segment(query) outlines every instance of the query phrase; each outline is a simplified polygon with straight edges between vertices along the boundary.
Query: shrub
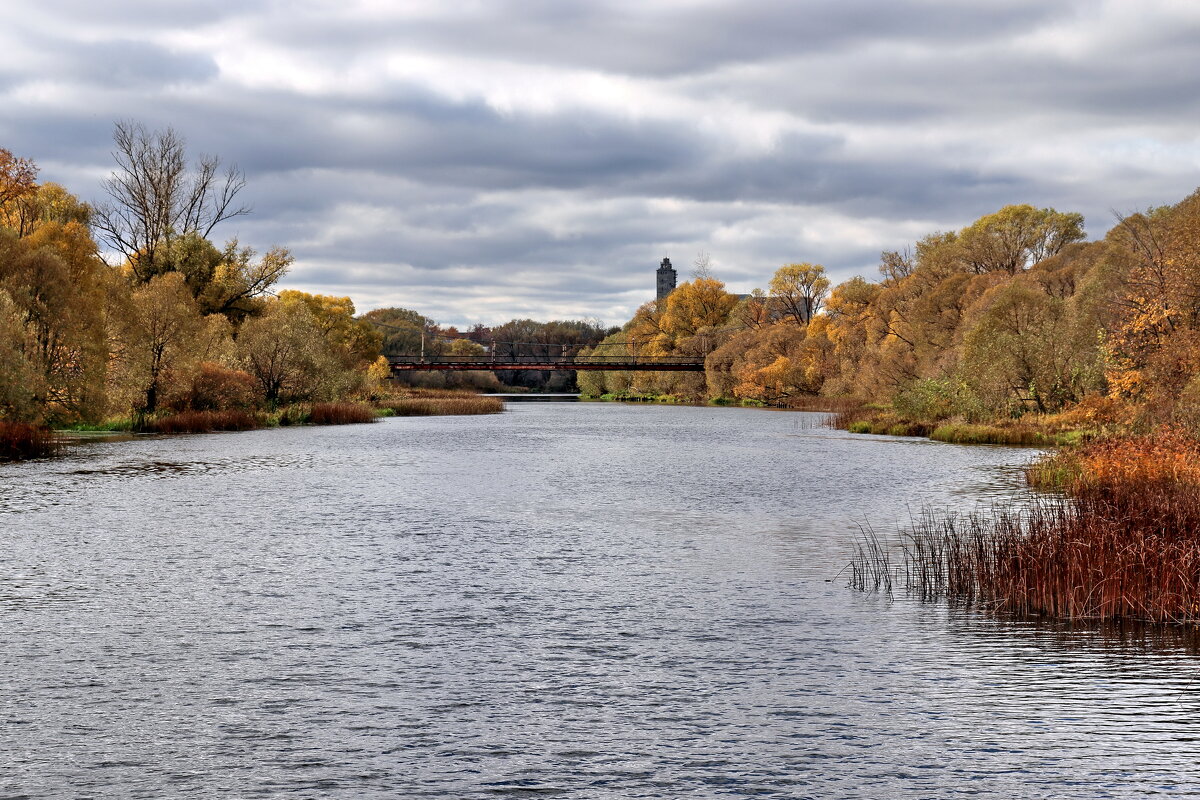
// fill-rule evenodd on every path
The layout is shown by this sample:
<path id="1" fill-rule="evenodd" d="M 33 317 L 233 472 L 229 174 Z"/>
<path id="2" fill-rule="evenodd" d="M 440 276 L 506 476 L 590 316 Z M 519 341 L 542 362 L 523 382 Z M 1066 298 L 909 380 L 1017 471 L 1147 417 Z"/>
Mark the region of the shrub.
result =
<path id="1" fill-rule="evenodd" d="M 893 407 L 898 415 L 905 418 L 933 422 L 956 416 L 974 417 L 978 412 L 976 399 L 965 386 L 955 384 L 945 380 L 922 379 L 912 382 L 897 392 L 892 402 Z"/>
<path id="2" fill-rule="evenodd" d="M 238 409 L 250 409 L 254 406 L 256 385 L 254 378 L 248 373 L 241 370 L 229 369 L 217 364 L 207 362 L 202 364 L 192 379 L 189 392 L 185 395 L 186 407 L 196 411 Z"/>

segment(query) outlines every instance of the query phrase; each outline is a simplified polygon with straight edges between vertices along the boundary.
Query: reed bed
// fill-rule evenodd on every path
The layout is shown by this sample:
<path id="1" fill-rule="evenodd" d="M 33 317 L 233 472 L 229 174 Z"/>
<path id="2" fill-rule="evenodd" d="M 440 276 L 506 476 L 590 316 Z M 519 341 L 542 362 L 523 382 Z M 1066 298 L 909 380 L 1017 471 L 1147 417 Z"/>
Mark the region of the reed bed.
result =
<path id="1" fill-rule="evenodd" d="M 1030 470 L 1031 481 L 1063 490 L 1060 496 L 1043 498 L 1025 508 L 960 515 L 923 514 L 903 536 L 903 578 L 909 592 L 926 600 L 942 598 L 1018 614 L 1063 619 L 1200 623 L 1200 440 L 1182 431 L 1170 430 L 1144 436 L 1128 436 L 1093 442 L 1051 456 Z M 859 547 L 851 565 L 852 577 L 893 569 L 885 547 Z M 870 581 L 859 579 L 858 588 L 871 588 Z"/>
<path id="2" fill-rule="evenodd" d="M 258 427 L 258 422 L 253 415 L 241 410 L 207 411 L 188 410 L 150 421 L 145 426 L 147 430 L 159 433 L 173 434 L 178 433 L 204 433 L 216 431 L 245 431 Z"/>
<path id="3" fill-rule="evenodd" d="M 0 460 L 13 460 L 49 456 L 55 454 L 61 446 L 59 438 L 50 430 L 44 427 L 26 423 L 0 421 Z"/>
<path id="4" fill-rule="evenodd" d="M 811 395 L 804 395 L 786 398 L 780 405 L 795 410 L 839 413 L 849 411 L 855 411 L 863 407 L 863 401 L 857 398 L 841 396 L 837 397 L 830 397 Z"/>
<path id="5" fill-rule="evenodd" d="M 864 527 L 855 546 L 855 554 L 849 565 L 850 572 L 849 583 L 850 587 L 862 591 L 880 591 L 892 595 L 894 569 L 891 560 L 890 550 L 885 542 L 869 527 Z"/>
<path id="6" fill-rule="evenodd" d="M 411 387 L 406 387 L 395 396 L 402 398 L 426 398 L 449 399 L 472 399 L 480 396 L 479 392 L 467 389 L 442 389 Z"/>
<path id="7" fill-rule="evenodd" d="M 328 403 L 314 403 L 311 408 L 308 421 L 316 425 L 330 425 L 375 422 L 377 415 L 373 407 L 365 404 L 344 402 L 330 402 Z"/>
<path id="8" fill-rule="evenodd" d="M 1021 446 L 1044 446 L 1056 444 L 1056 436 L 1029 425 L 1019 424 L 1001 426 L 959 423 L 947 423 L 936 426 L 928 436 L 934 440 L 962 444 L 991 444 Z"/>
<path id="9" fill-rule="evenodd" d="M 465 397 L 427 397 L 395 398 L 387 401 L 386 409 L 396 416 L 476 415 L 498 413 L 504 410 L 503 402 L 498 398 L 469 394 Z"/>

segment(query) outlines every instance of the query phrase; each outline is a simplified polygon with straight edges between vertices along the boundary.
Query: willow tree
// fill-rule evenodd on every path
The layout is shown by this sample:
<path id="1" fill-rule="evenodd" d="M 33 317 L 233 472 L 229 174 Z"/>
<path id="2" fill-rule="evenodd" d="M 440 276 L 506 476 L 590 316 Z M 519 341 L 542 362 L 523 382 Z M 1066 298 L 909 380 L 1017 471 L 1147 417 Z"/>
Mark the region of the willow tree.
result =
<path id="1" fill-rule="evenodd" d="M 830 281 L 825 275 L 825 269 L 822 265 L 805 262 L 785 265 L 779 268 L 771 280 L 769 286 L 771 296 L 778 305 L 785 318 L 799 325 L 807 325 L 819 310 L 830 287 Z"/>

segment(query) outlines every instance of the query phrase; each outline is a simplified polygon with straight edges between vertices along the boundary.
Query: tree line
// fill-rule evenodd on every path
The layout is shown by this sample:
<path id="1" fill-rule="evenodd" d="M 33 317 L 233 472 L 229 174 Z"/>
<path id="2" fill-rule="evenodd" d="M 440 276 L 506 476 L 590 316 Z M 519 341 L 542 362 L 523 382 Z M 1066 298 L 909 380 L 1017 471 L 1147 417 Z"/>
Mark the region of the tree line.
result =
<path id="1" fill-rule="evenodd" d="M 350 298 L 278 289 L 294 259 L 288 249 L 276 246 L 261 254 L 232 238 L 219 245 L 213 237 L 223 223 L 251 212 L 240 200 L 246 182 L 243 172 L 211 155 L 189 160 L 185 139 L 172 129 L 151 130 L 135 122 L 119 122 L 114 128 L 114 172 L 104 183 L 105 200 L 89 205 L 58 184 L 40 181 L 36 163 L 0 148 L 0 419 L 55 426 L 88 425 L 122 417 L 141 425 L 161 415 L 186 411 L 265 410 L 293 403 L 370 399 L 390 376 L 385 355 L 480 354 L 495 341 L 577 345 L 596 343 L 612 330 L 590 320 L 538 322 L 524 319 L 459 331 L 404 308 L 383 308 L 359 316 Z M 510 373 L 423 373 L 406 380 L 434 387 L 570 389 L 571 374 L 528 372 Z"/>
<path id="2" fill-rule="evenodd" d="M 357 318 L 350 299 L 273 290 L 293 261 L 285 247 L 260 254 L 232 239 L 219 247 L 209 237 L 220 223 L 249 211 L 236 202 L 245 181 L 237 167 L 222 168 L 219 159 L 207 157 L 189 163 L 182 138 L 172 130 L 151 131 L 135 123 L 119 123 L 115 135 L 117 169 L 105 184 L 108 200 L 91 206 L 55 183 L 39 183 L 36 163 L 0 149 L 0 418 L 58 425 L 95 422 L 117 414 L 145 419 L 167 411 L 245 409 L 291 402 L 341 399 L 362 391 L 381 376 L 378 360 L 381 337 L 370 324 Z M 101 243 L 119 256 L 114 267 L 101 257 Z"/>
<path id="3" fill-rule="evenodd" d="M 1088 242 L 1081 215 L 1025 205 L 1009 205 L 957 231 L 931 233 L 905 248 L 882 253 L 875 280 L 856 277 L 832 287 L 821 264 L 799 263 L 780 267 L 766 289 L 741 298 L 727 292 L 721 282 L 705 274 L 680 286 L 661 303 L 647 303 L 595 352 L 649 356 L 698 355 L 705 357 L 706 373 L 581 373 L 580 386 L 587 394 L 667 394 L 689 399 L 730 399 L 786 406 L 814 396 L 854 397 L 887 403 L 915 418 L 985 420 L 1059 411 L 1086 401 L 1097 407 L 1116 404 L 1159 417 L 1176 417 L 1200 408 L 1200 196 L 1198 192 L 1178 203 L 1120 217 L 1103 238 Z"/>

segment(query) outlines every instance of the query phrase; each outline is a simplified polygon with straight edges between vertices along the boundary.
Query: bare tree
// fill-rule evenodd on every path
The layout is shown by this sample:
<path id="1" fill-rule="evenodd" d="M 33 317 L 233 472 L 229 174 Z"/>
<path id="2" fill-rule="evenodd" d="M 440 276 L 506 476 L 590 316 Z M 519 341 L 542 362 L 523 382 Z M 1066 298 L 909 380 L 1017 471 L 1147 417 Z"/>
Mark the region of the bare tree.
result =
<path id="1" fill-rule="evenodd" d="M 206 238 L 215 226 L 228 219 L 249 213 L 249 207 L 234 204 L 236 197 L 245 185 L 244 175 L 234 164 L 221 171 L 220 157 L 201 155 L 190 170 L 187 163 L 184 138 L 171 128 L 151 132 L 141 123 L 123 121 L 115 123 L 114 134 L 116 170 L 103 184 L 110 201 L 96 206 L 94 228 L 108 244 L 125 257 L 139 281 L 146 281 L 155 275 L 170 270 L 169 245 L 173 237 L 194 233 Z"/>
<path id="2" fill-rule="evenodd" d="M 693 262 L 693 267 L 692 276 L 696 279 L 709 279 L 713 278 L 711 269 L 712 261 L 710 254 L 706 251 L 699 251 Z"/>

